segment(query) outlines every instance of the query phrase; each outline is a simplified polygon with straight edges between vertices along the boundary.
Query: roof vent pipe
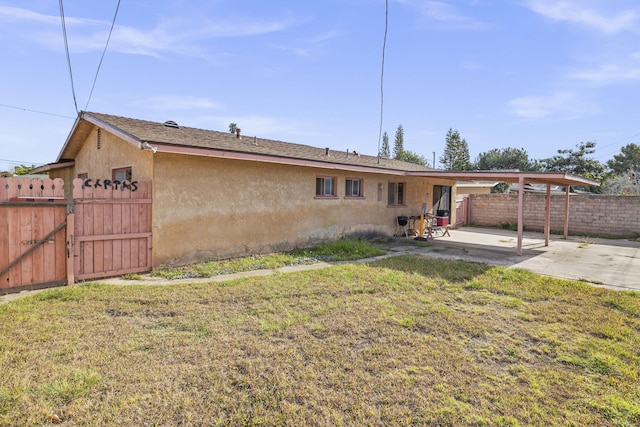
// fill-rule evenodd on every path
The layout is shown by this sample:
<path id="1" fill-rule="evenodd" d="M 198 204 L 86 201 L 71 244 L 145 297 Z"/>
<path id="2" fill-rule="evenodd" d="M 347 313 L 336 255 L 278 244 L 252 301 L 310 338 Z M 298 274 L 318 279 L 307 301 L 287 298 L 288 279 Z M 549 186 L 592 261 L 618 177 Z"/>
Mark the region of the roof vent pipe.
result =
<path id="1" fill-rule="evenodd" d="M 329 149 L 330 151 L 329 147 L 326 147 L 325 150 L 325 156 L 329 156 Z"/>
<path id="2" fill-rule="evenodd" d="M 236 137 L 239 139 L 241 139 L 241 130 L 240 128 L 236 128 Z"/>

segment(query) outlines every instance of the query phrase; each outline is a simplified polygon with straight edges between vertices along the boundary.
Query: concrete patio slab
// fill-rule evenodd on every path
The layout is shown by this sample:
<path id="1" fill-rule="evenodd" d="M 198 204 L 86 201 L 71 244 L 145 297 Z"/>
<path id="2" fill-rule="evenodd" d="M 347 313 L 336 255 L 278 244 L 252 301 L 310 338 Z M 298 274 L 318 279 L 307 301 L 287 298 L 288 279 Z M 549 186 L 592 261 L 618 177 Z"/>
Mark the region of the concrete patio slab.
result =
<path id="1" fill-rule="evenodd" d="M 522 268 L 540 274 L 567 279 L 584 281 L 594 285 L 622 290 L 626 289 L 640 291 L 640 242 L 632 240 L 610 239 L 570 236 L 565 240 L 561 236 L 551 235 L 549 246 L 544 246 L 544 233 L 524 232 L 523 256 L 516 256 L 517 235 L 516 231 L 490 229 L 471 227 L 463 227 L 450 231 L 451 237 L 438 237 L 428 243 L 422 251 L 425 255 L 474 261 L 514 268 Z M 433 249 L 439 248 L 441 253 Z"/>

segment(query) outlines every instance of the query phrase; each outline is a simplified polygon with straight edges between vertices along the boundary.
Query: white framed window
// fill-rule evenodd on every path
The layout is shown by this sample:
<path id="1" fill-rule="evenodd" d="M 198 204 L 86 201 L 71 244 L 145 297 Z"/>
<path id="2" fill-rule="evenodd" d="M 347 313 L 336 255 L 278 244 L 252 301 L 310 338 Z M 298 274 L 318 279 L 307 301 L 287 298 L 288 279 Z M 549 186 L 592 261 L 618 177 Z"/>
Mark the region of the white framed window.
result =
<path id="1" fill-rule="evenodd" d="M 336 197 L 336 192 L 335 185 L 336 177 L 316 177 L 316 197 Z"/>
<path id="2" fill-rule="evenodd" d="M 347 178 L 345 182 L 345 197 L 353 197 L 358 198 L 363 196 L 362 186 L 363 180 L 358 178 Z"/>
<path id="3" fill-rule="evenodd" d="M 112 180 L 121 182 L 128 181 L 130 182 L 132 179 L 132 168 L 130 167 L 125 167 L 121 168 L 116 168 L 112 169 Z"/>
<path id="4" fill-rule="evenodd" d="M 405 183 L 401 182 L 388 182 L 388 206 L 403 206 L 405 202 Z"/>

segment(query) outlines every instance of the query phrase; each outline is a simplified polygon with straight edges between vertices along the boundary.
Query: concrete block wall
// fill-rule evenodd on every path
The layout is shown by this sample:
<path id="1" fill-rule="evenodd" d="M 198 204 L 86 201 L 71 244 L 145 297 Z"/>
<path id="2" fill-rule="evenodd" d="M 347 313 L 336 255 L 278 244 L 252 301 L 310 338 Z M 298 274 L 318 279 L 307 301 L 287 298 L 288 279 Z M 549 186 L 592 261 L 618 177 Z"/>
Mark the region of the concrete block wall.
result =
<path id="1" fill-rule="evenodd" d="M 569 233 L 621 237 L 635 237 L 640 236 L 640 197 L 630 196 L 595 195 L 575 194 L 570 196 L 569 207 Z M 470 196 L 470 225 L 491 226 L 500 226 L 505 223 L 517 225 L 518 196 L 514 194 L 476 194 Z M 543 231 L 545 218 L 545 194 L 524 194 L 524 206 L 523 223 L 525 230 Z M 562 232 L 564 228 L 565 195 L 551 195 L 551 230 Z"/>

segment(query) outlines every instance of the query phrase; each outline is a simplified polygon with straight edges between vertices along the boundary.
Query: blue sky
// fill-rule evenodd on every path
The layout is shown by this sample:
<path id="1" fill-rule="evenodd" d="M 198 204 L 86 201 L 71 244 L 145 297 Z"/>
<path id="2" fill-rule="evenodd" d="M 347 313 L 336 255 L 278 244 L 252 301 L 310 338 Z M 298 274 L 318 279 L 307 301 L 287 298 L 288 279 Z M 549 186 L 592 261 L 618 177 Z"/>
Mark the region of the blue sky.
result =
<path id="1" fill-rule="evenodd" d="M 381 110 L 381 76 L 385 13 L 385 0 L 250 1 L 246 0 L 121 0 L 115 27 L 90 100 L 89 96 L 118 1 L 65 0 L 63 4 L 78 109 L 158 121 L 173 120 L 182 125 L 224 131 L 234 121 L 248 135 L 375 155 L 378 148 Z M 438 162 L 448 128 L 457 129 L 469 145 L 471 157 L 494 148 L 524 148 L 534 160 L 553 156 L 558 149 L 573 148 L 582 141 L 596 141 L 596 158 L 604 163 L 628 143 L 640 143 L 638 104 L 640 92 L 640 3 L 636 0 L 455 0 L 451 1 L 389 0 L 389 22 L 385 54 L 383 127 L 392 141 L 398 124 L 405 129 L 405 148 Z M 0 44 L 3 55 L 0 68 L 0 170 L 11 169 L 16 163 L 41 164 L 54 161 L 70 131 L 76 115 L 62 33 L 59 3 L 53 0 L 0 0 Z"/>

